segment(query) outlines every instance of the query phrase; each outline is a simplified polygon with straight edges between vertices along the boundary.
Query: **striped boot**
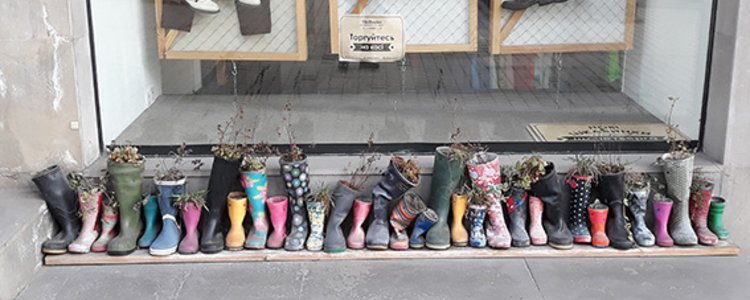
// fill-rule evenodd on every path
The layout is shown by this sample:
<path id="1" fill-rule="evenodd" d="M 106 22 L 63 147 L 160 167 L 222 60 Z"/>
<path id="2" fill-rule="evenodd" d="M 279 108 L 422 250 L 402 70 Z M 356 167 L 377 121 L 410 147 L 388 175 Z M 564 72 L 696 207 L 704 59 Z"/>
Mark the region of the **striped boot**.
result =
<path id="1" fill-rule="evenodd" d="M 405 250 L 409 248 L 409 237 L 405 230 L 416 217 L 427 209 L 425 203 L 419 195 L 412 193 L 408 193 L 404 197 L 393 210 L 391 214 L 390 221 L 391 226 L 395 229 L 390 239 L 390 248 L 394 250 Z"/>

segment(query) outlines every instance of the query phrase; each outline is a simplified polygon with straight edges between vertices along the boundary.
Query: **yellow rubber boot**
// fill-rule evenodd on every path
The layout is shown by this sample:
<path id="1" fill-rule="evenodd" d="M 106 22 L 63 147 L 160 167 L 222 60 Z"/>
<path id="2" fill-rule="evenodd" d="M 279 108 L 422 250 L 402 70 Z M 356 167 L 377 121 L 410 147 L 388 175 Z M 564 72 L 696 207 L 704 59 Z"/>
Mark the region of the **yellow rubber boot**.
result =
<path id="1" fill-rule="evenodd" d="M 451 241 L 454 246 L 463 247 L 467 246 L 468 242 L 468 233 L 462 222 L 467 208 L 468 199 L 468 195 L 453 194 L 451 198 L 451 206 L 453 219 L 451 229 Z"/>
<path id="2" fill-rule="evenodd" d="M 245 238 L 245 232 L 243 227 L 243 223 L 247 210 L 247 198 L 245 193 L 237 192 L 233 192 L 228 195 L 227 203 L 228 205 L 228 213 L 231 225 L 231 227 L 227 235 L 225 245 L 227 250 L 234 251 L 242 250 L 244 248 Z"/>

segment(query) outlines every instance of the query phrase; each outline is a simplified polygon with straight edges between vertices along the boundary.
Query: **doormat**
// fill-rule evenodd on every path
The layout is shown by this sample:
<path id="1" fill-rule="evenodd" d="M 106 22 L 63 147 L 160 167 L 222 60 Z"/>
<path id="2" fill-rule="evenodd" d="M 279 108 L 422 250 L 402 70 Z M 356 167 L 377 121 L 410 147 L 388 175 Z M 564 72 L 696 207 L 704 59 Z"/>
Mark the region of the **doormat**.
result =
<path id="1" fill-rule="evenodd" d="M 668 127 L 666 124 L 652 123 L 615 123 L 603 124 L 581 123 L 532 123 L 527 126 L 527 130 L 536 142 L 598 142 L 602 141 L 611 142 L 652 142 L 667 141 L 667 131 Z M 688 140 L 684 135 L 678 132 L 681 139 Z"/>

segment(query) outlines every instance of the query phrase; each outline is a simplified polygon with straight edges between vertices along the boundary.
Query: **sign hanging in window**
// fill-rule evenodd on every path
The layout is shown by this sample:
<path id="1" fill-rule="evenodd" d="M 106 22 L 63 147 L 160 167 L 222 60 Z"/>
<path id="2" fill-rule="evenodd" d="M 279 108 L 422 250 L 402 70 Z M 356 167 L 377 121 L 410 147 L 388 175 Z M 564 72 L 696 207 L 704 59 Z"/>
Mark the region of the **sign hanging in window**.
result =
<path id="1" fill-rule="evenodd" d="M 398 16 L 364 16 L 349 15 L 341 17 L 340 26 L 339 52 L 341 61 L 360 62 L 390 62 L 399 61 L 403 59 L 405 55 L 405 44 L 403 19 Z"/>

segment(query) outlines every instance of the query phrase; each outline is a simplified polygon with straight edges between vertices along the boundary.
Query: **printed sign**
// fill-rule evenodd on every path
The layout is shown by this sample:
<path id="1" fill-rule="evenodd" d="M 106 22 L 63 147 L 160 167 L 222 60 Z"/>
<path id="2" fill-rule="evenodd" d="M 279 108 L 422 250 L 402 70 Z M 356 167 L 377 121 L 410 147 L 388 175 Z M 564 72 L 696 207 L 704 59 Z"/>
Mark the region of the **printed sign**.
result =
<path id="1" fill-rule="evenodd" d="M 403 19 L 399 16 L 370 16 L 346 15 L 341 18 L 339 32 L 340 36 L 339 41 L 339 60 L 344 61 L 357 62 L 361 61 L 366 62 L 390 62 L 399 61 L 403 59 L 405 55 L 405 40 Z"/>

